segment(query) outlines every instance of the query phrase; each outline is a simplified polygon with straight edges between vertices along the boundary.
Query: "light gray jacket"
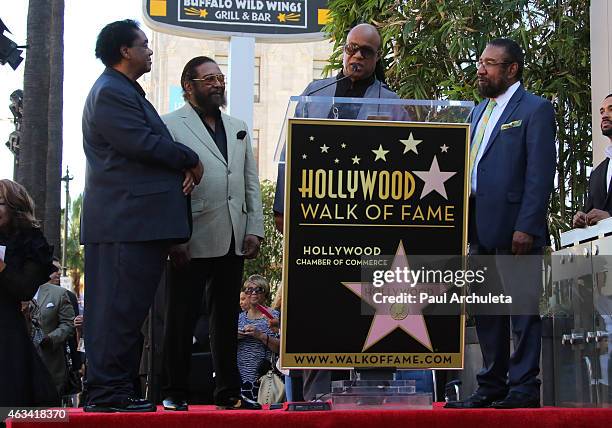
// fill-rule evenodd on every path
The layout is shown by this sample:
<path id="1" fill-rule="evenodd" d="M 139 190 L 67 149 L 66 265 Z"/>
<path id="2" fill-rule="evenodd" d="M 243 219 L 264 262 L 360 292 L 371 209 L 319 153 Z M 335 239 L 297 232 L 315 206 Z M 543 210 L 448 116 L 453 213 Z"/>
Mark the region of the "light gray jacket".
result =
<path id="1" fill-rule="evenodd" d="M 233 231 L 235 239 L 236 255 L 242 255 L 242 247 L 245 234 L 251 234 L 264 238 L 263 213 L 258 174 L 247 127 L 245 122 L 222 113 L 223 124 L 226 132 L 228 160 L 225 159 L 195 110 L 188 103 L 181 108 L 162 117 L 173 139 L 196 152 L 204 167 L 204 174 L 200 183 L 191 193 L 191 201 L 193 220 L 193 232 L 188 245 L 192 258 L 208 258 L 224 256 L 228 252 Z M 246 131 L 243 139 L 238 138 L 239 131 Z"/>

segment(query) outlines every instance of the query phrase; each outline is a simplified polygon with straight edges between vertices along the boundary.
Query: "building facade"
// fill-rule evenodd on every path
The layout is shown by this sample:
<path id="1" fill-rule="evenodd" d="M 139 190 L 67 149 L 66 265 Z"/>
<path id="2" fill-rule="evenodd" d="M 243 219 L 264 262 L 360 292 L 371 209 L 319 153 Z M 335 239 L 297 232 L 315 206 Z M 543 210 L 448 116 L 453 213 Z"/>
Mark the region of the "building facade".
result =
<path id="1" fill-rule="evenodd" d="M 254 154 L 258 164 L 260 178 L 275 181 L 277 168 L 274 157 L 290 95 L 299 95 L 311 80 L 324 77 L 322 71 L 332 51 L 332 44 L 328 41 L 302 43 L 255 43 L 254 95 L 253 128 L 251 132 Z M 213 58 L 219 65 L 223 73 L 227 74 L 229 41 L 196 39 L 181 37 L 153 31 L 151 45 L 154 52 L 153 68 L 143 85 L 151 101 L 162 115 L 183 106 L 182 92 L 180 78 L 184 65 L 193 57 L 203 55 Z"/>

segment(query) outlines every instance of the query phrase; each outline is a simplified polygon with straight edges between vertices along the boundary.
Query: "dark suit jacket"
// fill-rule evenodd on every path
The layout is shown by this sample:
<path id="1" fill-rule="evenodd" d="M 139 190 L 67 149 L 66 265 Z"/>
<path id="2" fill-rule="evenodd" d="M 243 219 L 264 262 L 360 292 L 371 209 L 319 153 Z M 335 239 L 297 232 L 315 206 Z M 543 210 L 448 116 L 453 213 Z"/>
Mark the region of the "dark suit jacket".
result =
<path id="1" fill-rule="evenodd" d="M 86 177 L 81 224 L 81 243 L 130 242 L 170 239 L 187 240 L 190 235 L 190 211 L 189 200 L 182 193 L 183 170 L 195 166 L 198 161 L 197 155 L 190 149 L 173 141 L 166 127 L 153 107 L 127 78 L 112 68 L 107 68 L 94 84 L 86 100 L 82 122 L 85 154 L 87 160 Z"/>
<path id="2" fill-rule="evenodd" d="M 493 131 L 477 168 L 477 189 L 475 193 L 476 213 L 475 221 L 480 245 L 489 249 L 511 249 L 513 231 L 526 232 L 534 237 L 534 248 L 541 247 L 549 242 L 547 223 L 547 213 L 550 195 L 553 189 L 556 160 L 554 110 L 550 102 L 526 91 L 521 85 L 511 98 Z M 474 109 L 471 120 L 473 138 L 479 121 L 489 101 L 485 100 Z"/>
<path id="3" fill-rule="evenodd" d="M 609 158 L 607 158 L 599 164 L 592 172 L 590 176 L 587 200 L 584 208 L 584 212 L 587 213 L 594 208 L 606 211 L 612 215 L 612 198 L 608 197 L 610 195 L 606 180 L 607 170 L 609 162 Z"/>

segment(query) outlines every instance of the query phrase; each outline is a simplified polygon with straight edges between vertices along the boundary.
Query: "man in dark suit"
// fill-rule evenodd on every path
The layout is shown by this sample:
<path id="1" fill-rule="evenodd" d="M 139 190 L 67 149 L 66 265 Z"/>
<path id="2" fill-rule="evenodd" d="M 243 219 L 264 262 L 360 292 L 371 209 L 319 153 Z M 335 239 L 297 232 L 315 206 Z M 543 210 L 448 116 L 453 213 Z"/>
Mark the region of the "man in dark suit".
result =
<path id="1" fill-rule="evenodd" d="M 610 198 L 610 186 L 612 174 L 612 166 L 609 161 L 612 156 L 612 146 L 608 146 L 605 151 L 606 159 L 599 164 L 592 172 L 589 181 L 589 186 L 587 200 L 583 211 L 578 211 L 573 218 L 573 227 L 580 228 L 595 224 L 599 221 L 609 217 L 612 213 L 612 198 Z M 612 93 L 603 100 L 600 108 L 601 124 L 601 130 L 603 135 L 608 137 L 612 144 Z"/>
<path id="2" fill-rule="evenodd" d="M 472 408 L 489 407 L 502 408 L 539 407 L 539 363 L 541 344 L 541 320 L 537 311 L 539 259 L 543 246 L 548 244 L 547 212 L 550 195 L 552 191 L 556 164 L 554 111 L 550 102 L 526 91 L 521 83 L 524 60 L 523 52 L 516 42 L 508 39 L 495 39 L 487 45 L 478 62 L 478 90 L 485 100 L 473 110 L 470 159 L 471 189 L 469 219 L 470 256 L 491 256 L 498 270 L 499 278 L 505 289 L 508 284 L 524 281 L 530 290 L 529 302 L 535 310 L 509 314 L 496 311 L 493 315 L 475 315 L 476 328 L 483 356 L 483 368 L 477 376 L 478 390 L 465 400 L 447 403 L 449 408 Z M 531 267 L 527 270 L 500 269 L 502 265 L 517 259 Z M 510 356 L 510 321 L 514 338 L 514 351 Z"/>
<path id="3" fill-rule="evenodd" d="M 146 100 L 144 92 L 135 80 L 151 69 L 151 52 L 145 35 L 134 21 L 127 20 L 110 23 L 99 34 L 96 45 L 96 55 L 107 67 L 92 87 L 85 104 L 83 116 L 84 148 L 87 164 L 80 237 L 85 247 L 85 298 L 86 304 L 85 345 L 88 355 L 86 412 L 155 411 L 155 405 L 134 395 L 133 380 L 138 375 L 140 330 L 153 300 L 170 246 L 189 239 L 191 224 L 189 193 L 202 177 L 202 165 L 196 153 L 182 144 L 175 143 L 153 106 Z"/>

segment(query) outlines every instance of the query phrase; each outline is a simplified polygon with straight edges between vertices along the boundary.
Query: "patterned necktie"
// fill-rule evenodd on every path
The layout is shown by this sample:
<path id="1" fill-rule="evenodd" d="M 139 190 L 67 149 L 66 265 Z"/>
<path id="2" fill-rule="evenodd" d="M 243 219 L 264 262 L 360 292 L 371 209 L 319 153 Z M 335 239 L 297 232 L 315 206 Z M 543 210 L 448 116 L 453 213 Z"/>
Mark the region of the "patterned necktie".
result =
<path id="1" fill-rule="evenodd" d="M 497 104 L 495 100 L 490 99 L 484 112 L 482 118 L 481 125 L 472 142 L 470 149 L 470 158 L 469 171 L 470 183 L 476 158 L 479 151 L 480 146 L 483 140 L 484 136 L 491 114 L 493 110 Z"/>

